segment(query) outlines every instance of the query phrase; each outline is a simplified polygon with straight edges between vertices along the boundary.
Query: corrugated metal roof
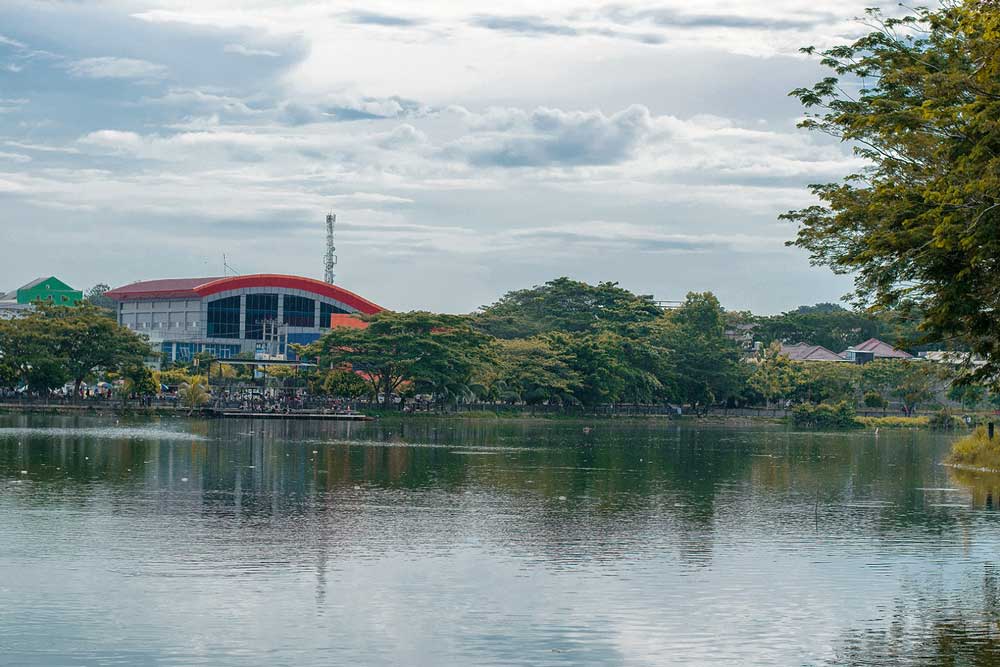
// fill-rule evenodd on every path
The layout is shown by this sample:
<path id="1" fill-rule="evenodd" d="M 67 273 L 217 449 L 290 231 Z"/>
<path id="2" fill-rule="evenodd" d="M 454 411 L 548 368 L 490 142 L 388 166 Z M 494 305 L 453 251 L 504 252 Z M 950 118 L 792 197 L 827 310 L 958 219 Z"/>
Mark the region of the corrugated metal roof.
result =
<path id="1" fill-rule="evenodd" d="M 194 288 L 221 279 L 221 277 L 204 277 L 202 278 L 177 278 L 142 281 L 116 288 L 105 293 L 110 299 L 123 300 L 158 297 L 163 298 L 180 298 L 185 297 L 200 298 Z"/>
<path id="2" fill-rule="evenodd" d="M 913 358 L 913 355 L 898 349 L 887 343 L 875 338 L 871 338 L 849 349 L 857 351 L 872 352 L 876 358 L 893 358 L 906 359 Z"/>
<path id="3" fill-rule="evenodd" d="M 795 345 L 786 345 L 784 343 L 781 347 L 781 353 L 793 361 L 844 361 L 843 357 L 820 345 L 811 345 L 804 343 L 800 343 Z"/>

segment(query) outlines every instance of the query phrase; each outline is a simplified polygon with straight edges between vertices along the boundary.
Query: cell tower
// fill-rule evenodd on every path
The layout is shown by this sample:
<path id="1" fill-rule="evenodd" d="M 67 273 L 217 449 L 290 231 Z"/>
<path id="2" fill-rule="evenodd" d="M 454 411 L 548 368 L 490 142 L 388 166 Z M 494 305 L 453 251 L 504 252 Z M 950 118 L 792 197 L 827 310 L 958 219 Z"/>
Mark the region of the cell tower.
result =
<path id="1" fill-rule="evenodd" d="M 324 281 L 332 285 L 335 280 L 335 269 L 337 262 L 336 250 L 334 240 L 334 228 L 336 217 L 332 212 L 326 216 L 326 250 L 324 262 Z"/>

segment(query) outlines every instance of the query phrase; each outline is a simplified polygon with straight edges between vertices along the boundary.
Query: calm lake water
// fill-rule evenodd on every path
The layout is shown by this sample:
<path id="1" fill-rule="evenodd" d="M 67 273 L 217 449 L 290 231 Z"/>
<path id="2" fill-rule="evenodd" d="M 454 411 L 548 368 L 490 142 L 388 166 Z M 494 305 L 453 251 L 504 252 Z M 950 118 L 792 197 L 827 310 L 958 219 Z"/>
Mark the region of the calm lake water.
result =
<path id="1" fill-rule="evenodd" d="M 949 437 L 923 432 L 800 433 L 779 427 L 699 428 L 664 422 L 629 424 L 596 421 L 588 434 L 580 423 L 427 421 L 367 424 L 172 420 L 142 421 L 0 415 L 0 663 L 7 665 L 668 665 L 990 664 L 1000 660 L 1000 516 L 996 482 L 941 467 Z"/>

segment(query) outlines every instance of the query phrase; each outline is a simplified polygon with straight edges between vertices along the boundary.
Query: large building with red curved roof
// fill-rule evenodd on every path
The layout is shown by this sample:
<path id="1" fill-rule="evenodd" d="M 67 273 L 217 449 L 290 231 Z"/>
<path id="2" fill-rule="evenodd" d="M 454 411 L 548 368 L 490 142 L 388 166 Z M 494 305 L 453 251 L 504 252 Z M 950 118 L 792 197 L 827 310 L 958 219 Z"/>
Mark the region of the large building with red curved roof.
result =
<path id="1" fill-rule="evenodd" d="M 338 286 L 308 278 L 275 273 L 222 277 L 167 279 L 137 282 L 111 290 L 105 294 L 117 302 L 117 316 L 120 324 L 148 337 L 152 343 L 171 361 L 186 361 L 199 352 L 207 352 L 218 358 L 229 358 L 241 353 L 283 354 L 288 343 L 309 344 L 330 328 L 332 316 L 342 314 L 373 314 L 383 310 L 380 306 Z"/>

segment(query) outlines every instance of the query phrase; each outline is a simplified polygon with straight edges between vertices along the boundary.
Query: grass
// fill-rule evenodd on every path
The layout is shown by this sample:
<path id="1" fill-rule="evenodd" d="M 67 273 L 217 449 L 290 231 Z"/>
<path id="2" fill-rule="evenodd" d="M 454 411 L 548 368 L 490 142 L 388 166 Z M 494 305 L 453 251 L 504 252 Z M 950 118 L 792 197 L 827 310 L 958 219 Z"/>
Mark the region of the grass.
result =
<path id="1" fill-rule="evenodd" d="M 856 421 L 860 424 L 868 428 L 927 428 L 930 424 L 930 418 L 926 416 L 907 417 L 893 416 L 879 417 L 864 416 L 860 417 L 856 417 Z"/>
<path id="2" fill-rule="evenodd" d="M 992 471 L 1000 473 L 1000 438 L 989 439 L 985 428 L 979 427 L 972 433 L 960 439 L 953 444 L 952 451 L 947 460 L 949 464 Z"/>

